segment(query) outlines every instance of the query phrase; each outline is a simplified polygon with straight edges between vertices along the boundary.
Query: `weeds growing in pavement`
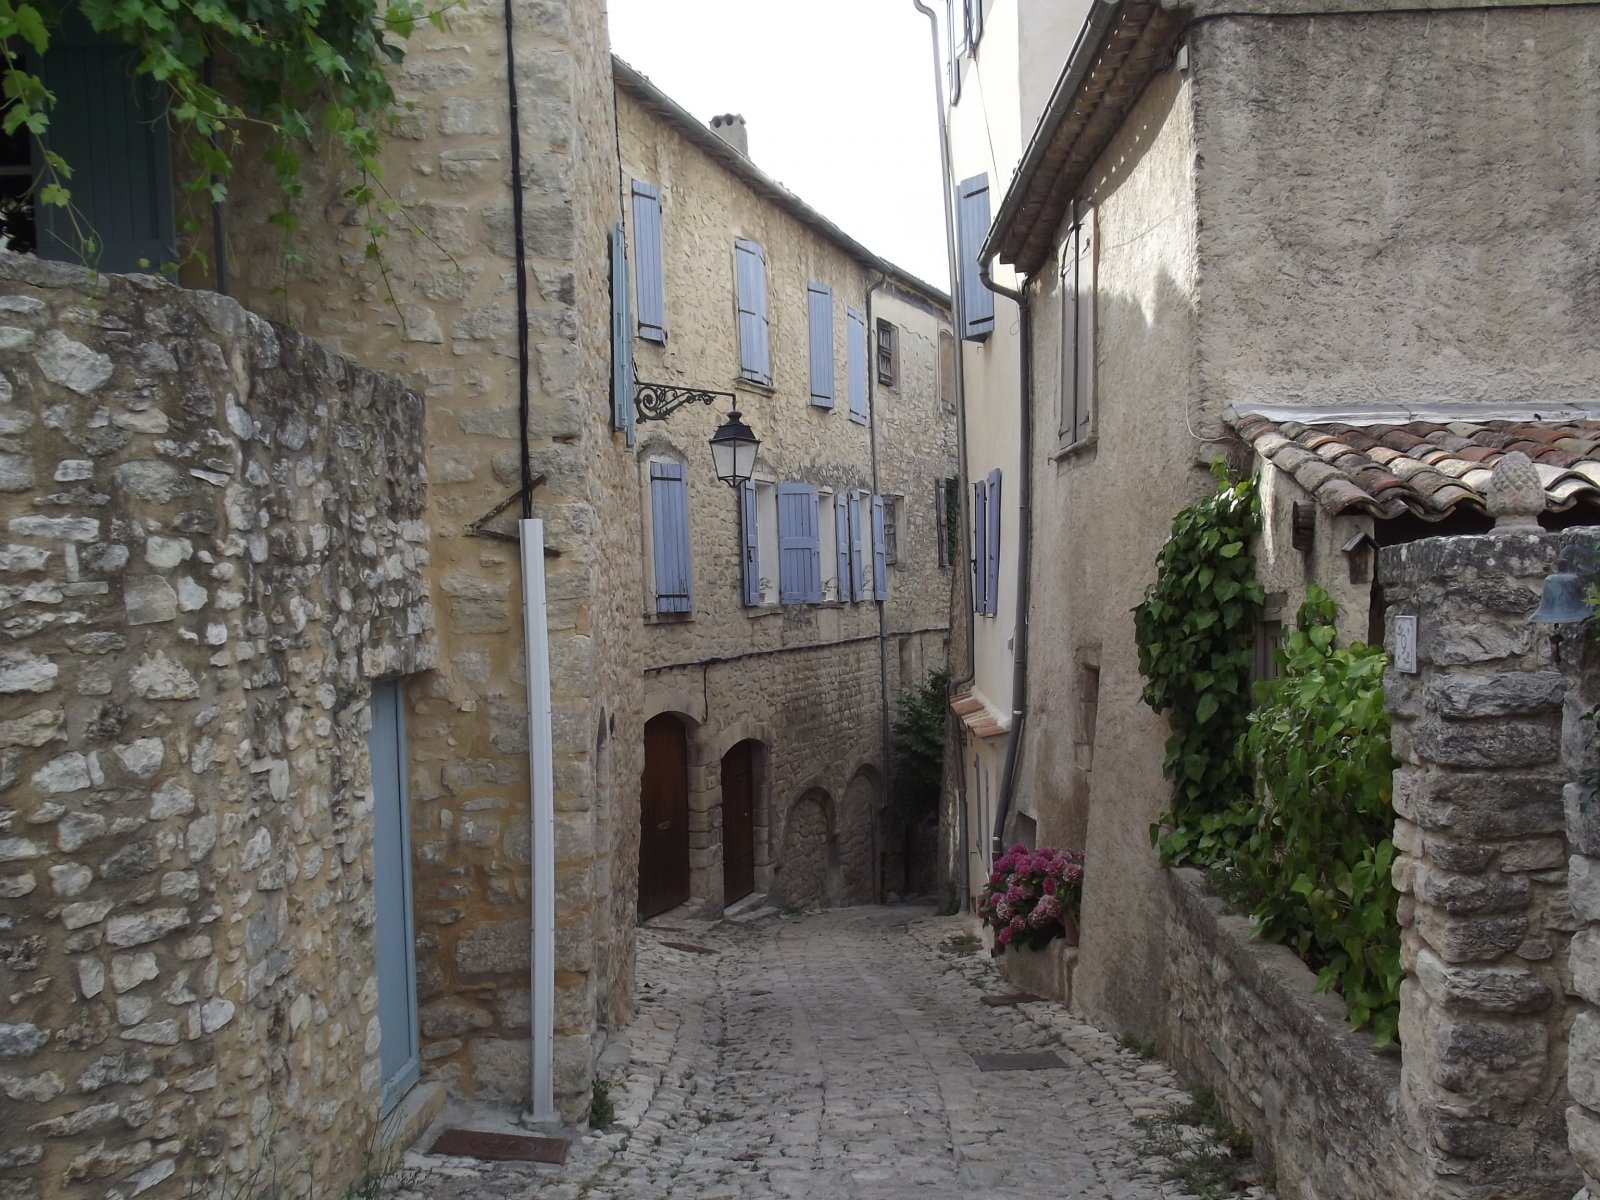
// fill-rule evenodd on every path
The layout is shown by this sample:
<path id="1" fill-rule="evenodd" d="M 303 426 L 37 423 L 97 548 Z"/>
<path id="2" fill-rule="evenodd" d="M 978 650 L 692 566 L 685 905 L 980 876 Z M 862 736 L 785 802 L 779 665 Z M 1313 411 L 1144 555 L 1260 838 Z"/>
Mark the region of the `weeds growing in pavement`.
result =
<path id="1" fill-rule="evenodd" d="M 1143 1040 L 1132 1033 L 1124 1031 L 1118 1038 L 1118 1044 L 1120 1048 L 1135 1054 L 1139 1057 L 1147 1060 L 1159 1058 L 1159 1051 L 1155 1040 Z"/>
<path id="2" fill-rule="evenodd" d="M 615 1104 L 611 1095 L 610 1082 L 602 1078 L 596 1078 L 592 1084 L 591 1100 L 588 1111 L 588 1120 L 592 1129 L 603 1130 L 609 1127 L 615 1119 Z"/>
<path id="3" fill-rule="evenodd" d="M 1263 1183 L 1266 1176 L 1254 1159 L 1251 1135 L 1235 1127 L 1227 1118 L 1211 1089 L 1202 1087 L 1195 1090 L 1189 1102 L 1158 1117 L 1142 1118 L 1135 1123 L 1145 1136 L 1139 1150 L 1144 1155 L 1165 1157 L 1170 1165 L 1162 1176 L 1166 1181 L 1180 1183 L 1185 1191 L 1205 1200 L 1217 1200 L 1238 1195 L 1245 1188 Z"/>

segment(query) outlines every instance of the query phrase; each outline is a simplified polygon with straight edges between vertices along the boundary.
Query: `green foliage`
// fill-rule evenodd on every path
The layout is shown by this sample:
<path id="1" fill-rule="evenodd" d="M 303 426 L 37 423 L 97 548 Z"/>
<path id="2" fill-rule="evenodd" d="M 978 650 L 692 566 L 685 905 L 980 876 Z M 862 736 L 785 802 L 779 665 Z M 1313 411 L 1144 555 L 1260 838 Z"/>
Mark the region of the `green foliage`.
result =
<path id="1" fill-rule="evenodd" d="M 1255 574 L 1249 539 L 1260 529 L 1259 499 L 1254 479 L 1232 480 L 1220 460 L 1211 466 L 1219 485 L 1212 495 L 1178 513 L 1158 559 L 1158 577 L 1134 612 L 1140 668 L 1146 680 L 1141 698 L 1156 711 L 1167 715 L 1171 732 L 1162 769 L 1173 786 L 1172 807 L 1150 831 L 1165 863 L 1211 865 L 1221 861 L 1242 831 L 1244 800 L 1252 790 L 1248 766 L 1235 752 L 1249 710 L 1249 681 L 1255 630 L 1265 596 Z"/>
<path id="2" fill-rule="evenodd" d="M 609 1081 L 597 1077 L 592 1084 L 591 1099 L 587 1116 L 591 1128 L 602 1130 L 608 1128 L 615 1120 L 615 1104 L 611 1094 Z"/>
<path id="3" fill-rule="evenodd" d="M 28 55 L 45 55 L 62 20 L 75 14 L 97 33 L 136 51 L 135 73 L 154 79 L 168 94 L 167 116 L 194 170 L 184 187 L 209 202 L 224 199 L 248 130 L 266 135 L 260 155 L 272 171 L 283 202 L 270 221 L 290 233 L 299 225 L 290 205 L 301 192 L 301 157 L 321 133 L 331 136 L 347 154 L 354 180 L 343 195 L 365 215 L 370 257 L 377 258 L 377 241 L 387 230 L 378 213 L 393 206 L 381 198 L 380 144 L 397 106 L 385 69 L 403 59 L 403 42 L 423 20 L 443 28 L 443 9 L 428 10 L 425 0 L 70 0 L 60 9 L 19 0 L 0 0 L 0 87 L 5 99 L 0 125 L 8 135 L 24 130 L 43 144 L 55 101 Z M 71 207 L 71 165 L 47 150 L 36 200 L 41 204 Z M 207 60 L 220 64 L 227 88 L 207 82 Z M 80 230 L 80 237 L 92 250 L 93 232 Z"/>
<path id="4" fill-rule="evenodd" d="M 929 674 L 921 684 L 902 692 L 892 723 L 893 801 L 904 816 L 919 818 L 936 812 L 943 779 L 945 745 L 948 722 L 948 671 L 940 670 Z"/>
<path id="5" fill-rule="evenodd" d="M 1258 936 L 1286 944 L 1319 970 L 1318 988 L 1342 993 L 1353 1028 L 1370 1027 L 1381 1045 L 1394 1038 L 1398 1023 L 1400 981 L 1398 899 L 1390 878 L 1394 858 L 1390 722 L 1383 694 L 1383 650 L 1358 643 L 1342 649 L 1335 644 L 1335 608 L 1325 592 L 1312 586 L 1280 658 L 1281 677 L 1257 686 L 1258 704 L 1239 749 L 1254 764 L 1258 787 L 1249 834 L 1232 850 L 1230 875 L 1236 898 L 1252 901 Z"/>
<path id="6" fill-rule="evenodd" d="M 1210 1200 L 1239 1196 L 1248 1188 L 1259 1185 L 1266 1175 L 1253 1158 L 1253 1141 L 1248 1132 L 1239 1129 L 1230 1122 L 1213 1092 L 1202 1085 L 1193 1092 L 1188 1102 L 1157 1117 L 1140 1118 L 1134 1123 L 1143 1135 L 1139 1150 L 1143 1157 L 1164 1157 L 1169 1164 L 1163 1171 L 1163 1180 L 1180 1184 L 1184 1193 Z"/>

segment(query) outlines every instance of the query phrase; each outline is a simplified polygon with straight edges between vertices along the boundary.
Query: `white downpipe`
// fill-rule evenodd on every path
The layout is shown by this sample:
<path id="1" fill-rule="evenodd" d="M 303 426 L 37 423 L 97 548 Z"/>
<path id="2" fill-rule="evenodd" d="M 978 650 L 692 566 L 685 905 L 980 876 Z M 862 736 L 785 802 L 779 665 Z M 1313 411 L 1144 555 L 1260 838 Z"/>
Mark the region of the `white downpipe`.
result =
<path id="1" fill-rule="evenodd" d="M 543 521 L 538 519 L 519 520 L 524 608 L 525 655 L 528 708 L 531 844 L 531 979 L 531 1107 L 527 1118 L 530 1124 L 541 1125 L 558 1122 L 553 1095 L 554 957 L 555 930 L 554 845 L 554 803 L 551 682 L 545 582 Z"/>

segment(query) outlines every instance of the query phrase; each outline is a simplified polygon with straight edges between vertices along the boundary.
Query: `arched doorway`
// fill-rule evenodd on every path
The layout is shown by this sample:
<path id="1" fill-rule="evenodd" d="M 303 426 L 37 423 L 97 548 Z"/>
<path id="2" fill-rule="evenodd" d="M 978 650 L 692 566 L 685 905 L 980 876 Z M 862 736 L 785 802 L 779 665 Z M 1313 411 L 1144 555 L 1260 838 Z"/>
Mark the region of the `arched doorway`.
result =
<path id="1" fill-rule="evenodd" d="M 688 771 L 688 742 L 686 726 L 676 717 L 666 713 L 649 720 L 644 729 L 644 762 L 640 800 L 641 826 L 638 910 L 641 917 L 648 918 L 678 906 L 690 898 Z"/>
<path id="2" fill-rule="evenodd" d="M 791 806 L 784 824 L 781 857 L 775 891 L 781 901 L 788 904 L 829 906 L 837 903 L 842 888 L 839 847 L 837 841 L 832 798 L 822 788 L 811 788 Z"/>
<path id="3" fill-rule="evenodd" d="M 721 790 L 724 905 L 731 904 L 755 891 L 756 848 L 755 839 L 761 744 L 754 740 L 745 740 L 738 743 L 723 756 L 721 763 Z"/>

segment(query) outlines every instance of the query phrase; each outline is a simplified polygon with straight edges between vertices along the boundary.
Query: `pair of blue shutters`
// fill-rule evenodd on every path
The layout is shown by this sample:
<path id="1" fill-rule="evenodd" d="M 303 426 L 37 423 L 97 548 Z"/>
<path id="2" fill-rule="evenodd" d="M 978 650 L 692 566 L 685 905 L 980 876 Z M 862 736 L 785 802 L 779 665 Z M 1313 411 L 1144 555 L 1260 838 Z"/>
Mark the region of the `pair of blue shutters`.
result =
<path id="1" fill-rule="evenodd" d="M 661 613 L 686 613 L 692 611 L 692 580 L 686 479 L 683 464 L 667 461 L 651 461 L 650 466 L 652 537 L 656 612 Z"/>
<path id="2" fill-rule="evenodd" d="M 821 513 L 817 488 L 808 484 L 782 483 L 776 487 L 779 558 L 779 598 L 781 603 L 819 603 L 823 598 L 821 568 Z M 868 598 L 860 493 L 853 492 L 833 497 L 836 567 L 840 598 L 858 601 Z M 741 489 L 741 538 L 743 602 L 751 607 L 761 603 L 757 491 L 747 482 Z M 873 559 L 873 599 L 887 600 L 886 547 L 883 498 L 874 495 L 871 499 L 871 547 Z"/>
<path id="3" fill-rule="evenodd" d="M 956 190 L 957 226 L 960 278 L 959 282 L 960 318 L 963 340 L 984 340 L 994 331 L 994 296 L 981 280 L 979 254 L 989 231 L 991 219 L 989 185 L 986 173 L 961 181 Z"/>
<path id="4" fill-rule="evenodd" d="M 1001 471 L 997 468 L 990 472 L 986 480 L 974 483 L 973 527 L 974 533 L 974 611 L 982 615 L 997 615 L 1001 528 Z"/>
<path id="5" fill-rule="evenodd" d="M 829 285 L 813 282 L 808 284 L 807 295 L 810 360 L 810 396 L 813 406 L 830 409 L 835 406 L 833 294 Z M 867 420 L 867 345 L 865 319 L 861 312 L 847 307 L 847 391 L 850 420 L 864 424 Z"/>

